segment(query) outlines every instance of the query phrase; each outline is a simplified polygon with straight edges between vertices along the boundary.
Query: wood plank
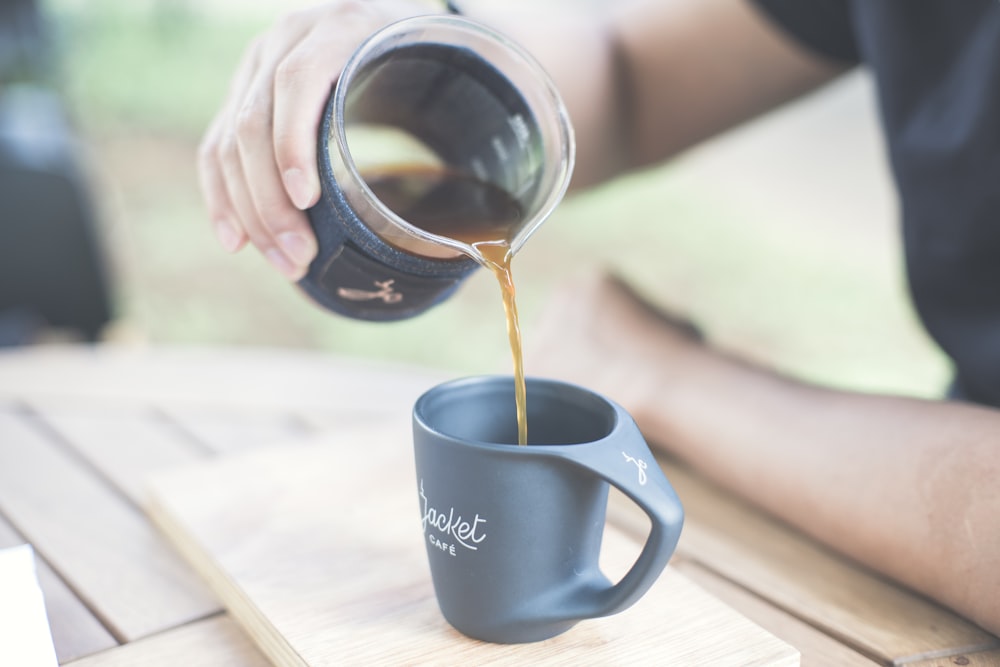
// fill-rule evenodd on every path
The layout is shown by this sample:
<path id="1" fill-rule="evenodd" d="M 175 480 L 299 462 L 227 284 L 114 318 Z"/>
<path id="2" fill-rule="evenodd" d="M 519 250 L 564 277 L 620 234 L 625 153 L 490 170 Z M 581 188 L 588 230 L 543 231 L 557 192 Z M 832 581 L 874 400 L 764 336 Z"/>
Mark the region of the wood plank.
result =
<path id="1" fill-rule="evenodd" d="M 1000 647 L 999 639 L 942 607 L 867 570 L 771 518 L 676 462 L 664 459 L 660 462 L 685 506 L 687 518 L 677 552 L 749 590 L 866 655 L 887 663 L 917 655 L 932 655 L 936 652 L 974 652 Z M 645 534 L 645 516 L 629 503 L 616 500 L 609 511 L 614 521 L 636 535 Z"/>
<path id="2" fill-rule="evenodd" d="M 910 667 L 1000 667 L 1000 651 L 995 650 L 991 651 L 944 656 L 912 662 L 906 662 L 896 663 Z"/>
<path id="3" fill-rule="evenodd" d="M 387 421 L 410 421 L 412 405 L 408 407 L 396 404 L 387 406 L 381 409 L 371 406 L 366 409 L 356 409 L 344 410 L 332 406 L 322 409 L 298 409 L 295 415 L 314 431 L 320 431 L 353 430 L 362 429 L 373 424 L 381 424 Z"/>
<path id="4" fill-rule="evenodd" d="M 167 420 L 150 409 L 145 410 L 100 406 L 81 407 L 74 403 L 40 401 L 31 405 L 33 412 L 66 443 L 109 480 L 119 490 L 138 506 L 142 505 L 146 487 L 146 479 L 152 473 L 195 462 L 210 457 L 209 452 L 187 437 Z"/>
<path id="5" fill-rule="evenodd" d="M 217 454 L 227 454 L 266 446 L 277 445 L 312 434 L 316 430 L 303 419 L 287 411 L 270 411 L 217 407 L 160 405 L 159 410 L 181 429 L 202 445 Z"/>
<path id="6" fill-rule="evenodd" d="M 169 631 L 131 643 L 122 647 L 70 663 L 70 667 L 136 667 L 269 667 L 270 664 L 229 616 L 221 614 L 211 618 L 185 625 Z"/>
<path id="7" fill-rule="evenodd" d="M 442 372 L 397 364 L 285 349 L 249 348 L 173 347 L 143 348 L 101 345 L 93 346 L 49 346 L 0 352 L 0 399 L 25 400 L 63 398 L 124 406 L 168 405 L 202 407 L 258 408 L 266 410 L 370 410 L 372 406 L 388 406 L 408 412 L 415 399 L 428 388 L 450 377 Z"/>
<path id="8" fill-rule="evenodd" d="M 879 664 L 862 655 L 831 637 L 771 604 L 762 598 L 704 568 L 695 562 L 679 559 L 675 567 L 695 583 L 762 627 L 799 650 L 801 654 L 803 667 L 874 667 Z"/>
<path id="9" fill-rule="evenodd" d="M 24 416 L 0 412 L 0 511 L 61 575 L 118 639 L 129 641 L 218 612 L 219 604 L 193 572 L 180 560 L 137 510 L 88 468 L 68 455 L 64 446 L 49 439 L 43 429 Z"/>
<path id="10" fill-rule="evenodd" d="M 43 559 L 36 553 L 37 576 L 45 599 L 45 605 L 57 658 L 62 663 L 119 645 L 118 643 Z M 22 536 L 4 519 L 0 516 L 0 549 L 27 543 L 26 539 Z"/>
<path id="11" fill-rule="evenodd" d="M 408 425 L 398 424 L 386 430 L 330 434 L 326 445 L 273 449 L 217 460 L 154 480 L 150 512 L 156 522 L 203 575 L 265 654 L 278 665 L 391 664 L 528 664 L 547 661 L 566 664 L 761 665 L 798 664 L 798 653 L 669 568 L 648 594 L 632 608 L 614 617 L 585 621 L 559 637 L 529 645 L 498 645 L 470 640 L 455 632 L 441 616 L 434 598 L 417 509 L 417 498 Z M 633 562 L 639 545 L 609 526 L 603 555 L 619 572 Z"/>

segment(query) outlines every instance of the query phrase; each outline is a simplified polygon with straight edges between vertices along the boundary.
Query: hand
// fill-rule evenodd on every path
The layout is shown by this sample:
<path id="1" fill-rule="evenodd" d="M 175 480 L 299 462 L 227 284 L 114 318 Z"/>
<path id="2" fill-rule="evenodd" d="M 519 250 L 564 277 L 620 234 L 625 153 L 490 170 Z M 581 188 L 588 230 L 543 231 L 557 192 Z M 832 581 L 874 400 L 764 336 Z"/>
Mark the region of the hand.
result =
<path id="1" fill-rule="evenodd" d="M 295 281 L 303 276 L 317 252 L 317 243 L 304 211 L 319 201 L 320 184 L 317 166 L 317 134 L 326 101 L 347 59 L 360 43 L 379 28 L 400 19 L 427 12 L 426 5 L 390 0 L 340 0 L 305 10 L 290 13 L 278 20 L 271 30 L 251 44 L 236 71 L 228 97 L 203 138 L 198 155 L 199 181 L 217 239 L 228 252 L 238 251 L 249 241 L 286 277 Z"/>
<path id="2" fill-rule="evenodd" d="M 662 394 L 665 386 L 681 385 L 692 363 L 705 356 L 708 349 L 700 332 L 691 322 L 668 313 L 646 301 L 620 278 L 604 273 L 583 273 L 574 277 L 558 289 L 544 310 L 536 327 L 526 333 L 525 368 L 530 375 L 540 375 L 577 383 L 602 393 L 622 404 L 642 424 L 651 396 Z"/>

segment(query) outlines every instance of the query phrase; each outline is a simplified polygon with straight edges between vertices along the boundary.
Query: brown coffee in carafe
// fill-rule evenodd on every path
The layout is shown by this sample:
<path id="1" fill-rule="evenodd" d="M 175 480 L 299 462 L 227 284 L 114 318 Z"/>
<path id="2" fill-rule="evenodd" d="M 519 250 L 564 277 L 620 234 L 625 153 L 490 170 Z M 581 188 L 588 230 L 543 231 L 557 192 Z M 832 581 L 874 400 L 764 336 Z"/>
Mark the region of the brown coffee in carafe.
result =
<path id="1" fill-rule="evenodd" d="M 514 197 L 500 187 L 455 170 L 429 165 L 412 165 L 366 171 L 362 176 L 376 197 L 397 215 L 412 225 L 434 234 L 462 241 L 477 249 L 495 275 L 501 290 L 514 369 L 516 409 L 519 445 L 527 445 L 526 393 L 521 338 L 511 266 L 511 238 L 523 222 L 523 207 Z"/>

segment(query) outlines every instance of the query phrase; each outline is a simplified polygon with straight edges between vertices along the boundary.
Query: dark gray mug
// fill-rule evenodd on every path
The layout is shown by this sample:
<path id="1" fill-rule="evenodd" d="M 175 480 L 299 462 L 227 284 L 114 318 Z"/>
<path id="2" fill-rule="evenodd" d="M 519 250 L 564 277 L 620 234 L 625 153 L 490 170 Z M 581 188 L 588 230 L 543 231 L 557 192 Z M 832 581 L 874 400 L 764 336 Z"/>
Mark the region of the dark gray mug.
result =
<path id="1" fill-rule="evenodd" d="M 629 607 L 645 593 L 659 576 L 676 547 L 683 520 L 683 507 L 628 413 L 619 405 L 587 389 L 554 380 L 527 378 L 529 446 L 518 446 L 513 378 L 494 376 L 455 380 L 432 388 L 416 401 L 413 417 L 416 468 L 421 516 L 435 592 L 444 617 L 459 631 L 473 638 L 500 643 L 540 641 L 564 632 L 583 619 L 612 615 Z M 610 482 L 645 510 L 651 521 L 651 531 L 635 565 L 616 585 L 609 581 L 598 566 Z"/>

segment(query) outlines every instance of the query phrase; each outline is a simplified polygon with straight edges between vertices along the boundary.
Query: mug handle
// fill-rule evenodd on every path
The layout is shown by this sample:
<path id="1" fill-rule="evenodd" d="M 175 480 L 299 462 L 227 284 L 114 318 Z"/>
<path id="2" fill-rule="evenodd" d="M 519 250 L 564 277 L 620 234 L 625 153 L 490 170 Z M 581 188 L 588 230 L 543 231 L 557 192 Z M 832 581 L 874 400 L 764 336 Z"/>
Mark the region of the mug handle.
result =
<path id="1" fill-rule="evenodd" d="M 601 440 L 588 444 L 552 448 L 555 456 L 595 474 L 620 490 L 643 510 L 652 522 L 650 532 L 637 560 L 617 584 L 601 587 L 588 587 L 575 596 L 577 605 L 571 614 L 580 618 L 591 618 L 611 615 L 625 610 L 641 598 L 655 582 L 667 564 L 675 549 L 680 536 L 684 514 L 679 498 L 660 468 L 633 419 L 621 406 L 614 404 L 619 422 L 611 435 Z"/>

